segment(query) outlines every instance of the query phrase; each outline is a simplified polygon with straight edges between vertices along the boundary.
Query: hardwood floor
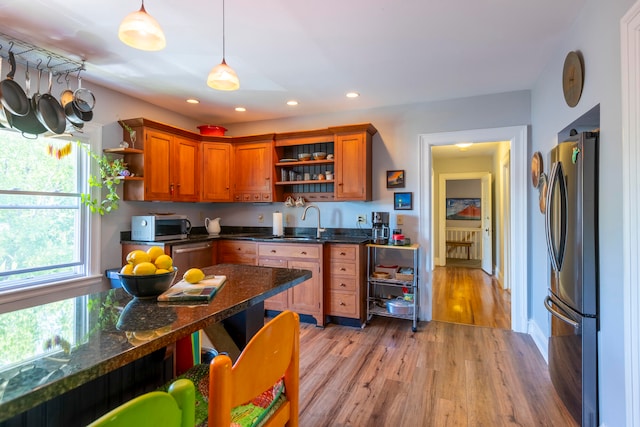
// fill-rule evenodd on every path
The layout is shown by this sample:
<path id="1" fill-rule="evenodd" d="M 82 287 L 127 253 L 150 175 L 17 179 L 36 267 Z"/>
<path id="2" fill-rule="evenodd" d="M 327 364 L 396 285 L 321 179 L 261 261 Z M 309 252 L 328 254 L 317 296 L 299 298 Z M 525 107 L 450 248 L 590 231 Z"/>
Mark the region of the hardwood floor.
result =
<path id="1" fill-rule="evenodd" d="M 433 311 L 432 316 L 433 320 L 506 329 L 511 329 L 511 304 L 510 292 L 503 290 L 498 282 L 479 268 L 447 267 L 436 267 L 432 276 Z"/>
<path id="2" fill-rule="evenodd" d="M 328 426 L 335 427 L 403 426 L 412 427 L 435 426 L 572 426 L 576 425 L 558 398 L 550 380 L 546 365 L 530 336 L 505 330 L 434 321 L 420 322 L 417 333 L 411 332 L 410 321 L 375 316 L 364 329 L 328 324 L 324 330 L 309 324 L 301 324 L 300 387 L 300 427 Z"/>

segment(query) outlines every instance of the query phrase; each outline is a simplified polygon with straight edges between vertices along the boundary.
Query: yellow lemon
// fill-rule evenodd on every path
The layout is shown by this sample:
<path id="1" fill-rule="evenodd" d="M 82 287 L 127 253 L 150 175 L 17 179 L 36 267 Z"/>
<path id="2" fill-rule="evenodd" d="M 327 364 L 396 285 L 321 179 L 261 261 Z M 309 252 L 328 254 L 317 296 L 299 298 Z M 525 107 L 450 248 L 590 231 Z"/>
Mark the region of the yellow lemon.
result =
<path id="1" fill-rule="evenodd" d="M 158 268 L 155 273 L 156 274 L 165 274 L 170 272 L 170 270 L 164 269 L 162 269 Z"/>
<path id="2" fill-rule="evenodd" d="M 154 261 L 155 266 L 159 269 L 170 270 L 173 266 L 172 262 L 172 258 L 168 255 L 162 254 L 156 258 L 155 263 Z"/>
<path id="3" fill-rule="evenodd" d="M 129 264 L 131 263 L 124 265 L 121 270 L 120 273 L 126 275 L 133 275 L 133 271 L 134 267 L 133 264 Z"/>
<path id="4" fill-rule="evenodd" d="M 197 268 L 191 268 L 184 273 L 183 278 L 186 282 L 193 284 L 195 284 L 199 282 L 203 279 L 204 279 L 205 275 L 203 271 Z"/>
<path id="5" fill-rule="evenodd" d="M 156 267 L 153 263 L 147 262 L 142 262 L 134 266 L 133 271 L 134 275 L 151 275 L 156 273 Z"/>
<path id="6" fill-rule="evenodd" d="M 154 263 L 156 259 L 160 256 L 164 254 L 164 250 L 161 247 L 157 246 L 151 246 L 146 252 L 149 254 L 150 258 L 150 262 Z"/>
<path id="7" fill-rule="evenodd" d="M 132 263 L 135 266 L 140 263 L 146 262 L 150 262 L 150 257 L 148 253 L 142 250 L 135 250 L 133 251 L 132 251 L 127 255 L 126 260 L 128 263 Z"/>

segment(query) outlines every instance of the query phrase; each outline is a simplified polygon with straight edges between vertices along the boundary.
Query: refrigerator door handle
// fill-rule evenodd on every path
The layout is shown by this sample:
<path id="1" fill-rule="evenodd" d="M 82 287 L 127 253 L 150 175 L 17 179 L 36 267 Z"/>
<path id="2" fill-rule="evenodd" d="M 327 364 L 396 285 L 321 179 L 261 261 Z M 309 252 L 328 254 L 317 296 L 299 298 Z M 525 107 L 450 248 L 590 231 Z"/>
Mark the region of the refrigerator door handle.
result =
<path id="1" fill-rule="evenodd" d="M 548 296 L 546 296 L 544 302 L 545 308 L 554 316 L 566 323 L 569 324 L 575 328 L 578 328 L 580 325 L 580 323 L 575 321 L 572 319 L 556 310 L 553 305 L 553 300 Z M 556 306 L 559 311 L 561 308 Z"/>
<path id="2" fill-rule="evenodd" d="M 546 196 L 545 221 L 545 226 L 547 246 L 553 270 L 560 271 L 562 265 L 566 235 L 566 185 L 564 181 L 563 170 L 561 162 L 557 162 L 552 165 L 550 173 L 548 189 Z M 559 214 L 559 218 L 555 219 L 555 222 L 560 221 L 559 228 L 560 235 L 556 236 L 553 232 L 554 224 L 552 224 L 552 213 Z M 557 207 L 553 203 L 556 189 L 560 192 L 558 200 L 561 206 Z M 557 247 L 554 243 L 559 243 Z"/>

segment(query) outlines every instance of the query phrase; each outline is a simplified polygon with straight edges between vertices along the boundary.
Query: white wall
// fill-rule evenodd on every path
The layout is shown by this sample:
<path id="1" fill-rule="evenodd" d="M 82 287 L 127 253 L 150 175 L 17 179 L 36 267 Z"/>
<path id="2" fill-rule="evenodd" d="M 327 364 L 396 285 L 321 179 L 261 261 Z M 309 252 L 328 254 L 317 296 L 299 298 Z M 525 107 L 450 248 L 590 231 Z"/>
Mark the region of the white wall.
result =
<path id="1" fill-rule="evenodd" d="M 622 217 L 621 98 L 620 19 L 631 6 L 634 0 L 586 0 L 584 9 L 545 68 L 532 92 L 532 152 L 541 151 L 547 161 L 550 149 L 557 143 L 556 134 L 595 105 L 600 104 L 601 143 L 600 147 L 599 210 L 600 329 L 599 339 L 600 423 L 609 426 L 626 426 L 624 390 L 625 378 L 624 366 L 622 248 Z M 548 333 L 548 315 L 542 305 L 547 286 L 548 265 L 544 237 L 543 217 L 537 210 L 537 191 L 530 191 L 530 224 L 529 249 L 531 318 L 544 332 Z M 565 56 L 571 50 L 580 50 L 584 56 L 585 70 L 584 94 L 576 108 L 567 107 L 562 96 L 561 73 Z"/>

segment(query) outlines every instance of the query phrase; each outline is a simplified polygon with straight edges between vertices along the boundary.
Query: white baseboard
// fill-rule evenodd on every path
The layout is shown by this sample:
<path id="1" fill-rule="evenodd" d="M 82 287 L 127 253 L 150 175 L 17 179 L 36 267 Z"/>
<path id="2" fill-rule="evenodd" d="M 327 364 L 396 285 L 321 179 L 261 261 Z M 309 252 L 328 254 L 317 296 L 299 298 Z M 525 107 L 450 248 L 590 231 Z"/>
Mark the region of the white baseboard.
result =
<path id="1" fill-rule="evenodd" d="M 548 365 L 548 338 L 546 334 L 540 329 L 536 322 L 530 319 L 528 323 L 528 328 L 527 332 L 533 339 L 538 349 L 547 363 Z"/>

